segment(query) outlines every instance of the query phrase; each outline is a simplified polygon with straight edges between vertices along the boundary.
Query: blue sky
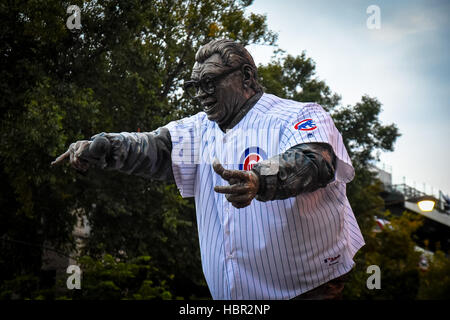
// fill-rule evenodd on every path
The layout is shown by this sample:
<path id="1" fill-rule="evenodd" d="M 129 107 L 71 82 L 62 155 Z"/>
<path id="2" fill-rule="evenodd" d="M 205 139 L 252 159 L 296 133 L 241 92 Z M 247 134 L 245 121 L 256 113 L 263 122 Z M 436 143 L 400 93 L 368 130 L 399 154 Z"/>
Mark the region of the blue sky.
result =
<path id="1" fill-rule="evenodd" d="M 305 1 L 301 0 L 255 0 L 247 11 L 266 15 L 269 28 L 279 34 L 278 45 L 289 54 L 298 55 L 303 51 L 316 62 L 317 77 L 327 83 L 332 91 L 342 95 L 342 105 L 355 104 L 365 94 L 378 99 L 383 105 L 381 119 L 385 124 L 394 123 L 398 126 L 402 135 L 397 141 L 394 152 L 381 154 L 381 167 L 383 163 L 392 168 L 393 183 L 402 183 L 405 176 L 406 183 L 428 193 L 437 194 L 440 189 L 446 194 L 450 193 L 450 149 L 449 145 L 450 131 L 449 121 L 450 117 L 450 1 L 422 0 L 375 1 L 355 0 L 336 1 L 330 0 Z M 257 64 L 265 64 L 270 61 L 274 47 L 251 45 L 249 49 Z M 371 4 L 380 7 L 380 29 L 369 29 L 366 22 L 370 15 L 366 11 Z"/>

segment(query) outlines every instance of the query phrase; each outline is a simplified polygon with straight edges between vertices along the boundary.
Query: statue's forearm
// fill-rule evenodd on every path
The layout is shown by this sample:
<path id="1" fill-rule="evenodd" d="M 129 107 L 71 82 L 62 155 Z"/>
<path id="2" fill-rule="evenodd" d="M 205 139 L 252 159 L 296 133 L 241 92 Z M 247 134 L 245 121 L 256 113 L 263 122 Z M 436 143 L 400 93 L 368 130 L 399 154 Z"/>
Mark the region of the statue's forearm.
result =
<path id="1" fill-rule="evenodd" d="M 121 133 L 106 133 L 98 134 L 106 137 L 111 142 L 111 155 L 107 160 L 105 169 L 110 170 L 115 170 L 129 174 L 136 175 L 159 180 L 174 181 L 173 175 L 171 158 L 172 144 L 170 134 L 168 129 L 163 127 L 151 132 L 146 132 L 140 133 L 136 132 L 132 133 L 125 132 Z"/>
<path id="2" fill-rule="evenodd" d="M 294 146 L 285 152 L 270 159 L 259 162 L 253 167 L 252 171 L 258 175 L 260 184 L 256 199 L 260 201 L 278 200 L 296 196 L 301 193 L 312 192 L 319 188 L 324 187 L 334 179 L 336 158 L 331 146 L 324 143 L 307 143 Z"/>

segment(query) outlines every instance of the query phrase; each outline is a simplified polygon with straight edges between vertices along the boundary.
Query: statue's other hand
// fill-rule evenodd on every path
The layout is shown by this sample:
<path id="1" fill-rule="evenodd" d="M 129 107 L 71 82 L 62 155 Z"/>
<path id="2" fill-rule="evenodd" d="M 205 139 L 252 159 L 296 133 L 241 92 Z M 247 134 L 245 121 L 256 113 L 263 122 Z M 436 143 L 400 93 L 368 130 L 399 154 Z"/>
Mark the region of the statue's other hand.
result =
<path id="1" fill-rule="evenodd" d="M 259 178 L 253 171 L 233 170 L 225 170 L 218 160 L 214 160 L 213 167 L 214 171 L 231 184 L 227 186 L 215 186 L 214 188 L 215 192 L 225 194 L 226 199 L 235 207 L 239 209 L 250 205 L 257 193 L 259 188 Z"/>

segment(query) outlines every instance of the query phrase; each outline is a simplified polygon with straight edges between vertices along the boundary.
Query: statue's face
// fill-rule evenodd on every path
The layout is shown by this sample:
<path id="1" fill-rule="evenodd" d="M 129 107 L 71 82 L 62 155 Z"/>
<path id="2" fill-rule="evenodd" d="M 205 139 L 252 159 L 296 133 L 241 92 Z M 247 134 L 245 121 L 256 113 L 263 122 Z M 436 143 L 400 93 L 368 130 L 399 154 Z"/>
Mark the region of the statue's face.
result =
<path id="1" fill-rule="evenodd" d="M 242 74 L 239 67 L 234 69 L 224 65 L 219 54 L 214 54 L 202 63 L 196 62 L 193 68 L 192 76 L 192 80 L 203 82 L 198 88 L 196 97 L 202 105 L 204 110 L 207 115 L 209 120 L 217 122 L 219 125 L 228 123 L 236 112 L 240 109 L 248 98 L 243 89 L 243 83 Z"/>

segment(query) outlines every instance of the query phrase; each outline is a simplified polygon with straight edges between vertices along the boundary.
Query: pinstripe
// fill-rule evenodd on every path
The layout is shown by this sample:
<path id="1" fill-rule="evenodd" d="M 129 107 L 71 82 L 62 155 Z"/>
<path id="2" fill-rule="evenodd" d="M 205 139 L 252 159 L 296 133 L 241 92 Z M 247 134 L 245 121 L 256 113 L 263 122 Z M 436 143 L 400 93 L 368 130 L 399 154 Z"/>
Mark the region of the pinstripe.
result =
<path id="1" fill-rule="evenodd" d="M 259 273 L 258 276 L 255 276 L 251 277 L 253 281 L 254 293 L 254 297 L 258 298 L 258 295 L 256 291 L 255 278 L 259 280 L 260 291 L 261 290 L 262 291 L 261 277 L 260 277 Z M 248 244 L 248 234 L 246 231 L 247 244 L 248 248 L 253 248 L 253 254 L 256 260 L 256 254 L 253 243 L 249 245 Z M 254 122 L 255 122 L 257 118 L 256 117 L 251 115 L 249 118 L 248 122 L 253 124 L 251 125 L 253 128 Z M 246 214 L 246 227 L 247 225 L 247 221 L 249 216 L 253 216 L 254 215 L 250 212 Z M 251 223 L 252 237 L 252 242 L 253 240 L 254 235 L 253 228 L 253 223 Z M 255 260 L 256 269 L 258 269 L 258 264 Z M 251 267 L 251 259 L 249 259 L 250 269 Z M 244 251 L 244 247 L 242 245 L 242 247 Z M 244 229 L 248 230 L 247 227 Z M 248 140 L 248 137 L 245 138 Z"/>
<path id="2" fill-rule="evenodd" d="M 248 219 L 248 215 L 247 215 L 244 217 L 245 225 L 244 229 L 247 230 L 248 230 L 248 222 L 247 224 Z M 247 283 L 249 283 L 248 288 L 248 296 L 251 296 L 250 291 L 250 282 L 249 282 L 247 272 L 246 273 L 246 279 Z M 245 247 L 242 243 L 243 239 L 242 234 L 242 228 L 240 228 L 241 240 L 241 248 L 243 252 Z M 244 263 L 244 269 L 247 270 L 245 271 L 253 269 L 251 267 L 251 259 L 248 259 L 248 263 L 250 268 L 247 269 L 247 268 Z M 254 291 L 256 296 L 255 281 L 254 277 L 251 277 L 253 288 Z M 248 232 L 246 230 L 245 234 L 245 243 L 248 244 Z M 241 218 L 241 214 L 239 218 L 240 220 Z M 246 258 L 244 261 L 247 260 Z"/>
<path id="3" fill-rule="evenodd" d="M 307 243 L 309 239 L 305 239 L 305 232 L 304 225 L 301 220 L 301 216 L 303 211 L 305 210 L 300 210 L 300 197 L 296 197 L 294 201 L 297 207 L 297 215 L 299 216 L 293 216 L 299 220 L 299 224 L 302 232 L 296 234 L 301 235 L 301 242 L 303 245 L 304 249 L 304 253 L 306 256 L 301 259 L 303 265 L 303 261 L 306 261 L 307 268 L 306 269 L 304 268 L 303 276 L 302 280 L 306 283 L 307 287 L 306 286 L 305 291 L 309 290 L 311 288 L 311 284 L 307 283 L 314 281 L 312 275 L 311 271 L 312 269 L 310 264 L 310 260 L 308 254 L 308 252 L 312 253 L 311 250 L 307 250 L 306 243 Z M 306 274 L 309 273 L 309 275 Z"/>
<path id="4" fill-rule="evenodd" d="M 275 298 L 277 297 L 276 290 L 276 285 L 274 279 L 276 277 L 276 273 L 273 270 L 276 270 L 276 267 L 272 270 L 272 263 L 270 262 L 274 261 L 269 257 L 269 250 L 264 250 L 266 254 L 267 260 L 262 262 L 264 263 L 267 262 L 270 273 L 271 278 L 273 285 L 274 292 L 273 293 Z M 260 236 L 264 239 L 265 239 L 265 247 L 269 248 L 270 242 L 268 240 L 270 237 L 270 232 L 266 232 L 264 226 L 264 211 L 260 210 L 262 233 Z M 270 250 L 273 256 L 273 248 L 271 245 L 270 247 L 272 250 Z M 267 216 L 266 222 L 267 220 L 267 225 L 269 225 L 268 218 Z"/>
<path id="5" fill-rule="evenodd" d="M 288 201 L 285 201 L 281 202 L 285 209 L 287 221 L 288 221 L 288 226 L 289 236 L 291 241 L 290 241 L 292 253 L 292 257 L 295 257 L 294 245 L 299 243 L 298 236 L 298 232 L 294 232 L 297 241 L 295 242 L 293 241 L 292 236 L 291 228 L 289 226 L 292 226 L 289 222 L 289 217 L 293 217 L 293 223 L 291 224 L 294 226 L 294 230 L 297 231 L 297 230 L 295 222 L 295 217 L 292 216 L 293 212 L 292 210 L 287 210 L 286 206 L 287 202 L 291 202 L 289 207 L 292 208 L 293 206 L 293 201 L 292 199 L 288 199 Z M 294 263 L 296 270 L 297 280 L 300 287 L 300 291 L 302 291 L 302 283 L 300 279 L 300 272 L 297 263 L 297 259 L 294 258 Z M 304 270 L 303 263 L 302 259 L 300 261 L 302 265 L 302 270 Z M 298 288 L 294 287 L 293 288 L 293 289 L 295 293 Z M 294 283 L 294 279 L 292 278 L 292 279 Z"/>
<path id="6" fill-rule="evenodd" d="M 275 235 L 271 230 L 271 226 L 270 219 L 274 215 L 270 215 L 270 218 L 268 213 L 269 212 L 273 210 L 267 210 L 266 213 L 268 233 L 271 240 L 270 242 L 272 250 L 271 251 L 273 259 L 268 261 L 274 262 L 273 263 L 275 270 L 280 270 L 280 269 L 277 265 L 277 260 L 275 256 L 274 248 L 274 244 L 272 240 L 272 236 L 275 236 L 275 238 L 278 242 L 278 238 L 276 228 L 274 229 L 275 231 Z M 271 120 L 271 118 L 266 118 L 263 127 L 266 128 L 270 128 Z M 280 278 L 281 274 L 279 272 L 275 272 L 275 276 L 278 281 L 279 288 L 281 288 L 282 287 Z M 268 135 L 266 144 L 269 145 L 270 141 L 269 140 L 268 141 L 269 137 Z M 267 126 L 266 123 L 268 120 L 269 124 Z M 268 204 L 269 207 L 272 204 Z M 277 292 L 275 289 L 275 293 Z"/>
<path id="7" fill-rule="evenodd" d="M 341 201 L 340 197 L 335 195 L 335 190 L 331 190 L 331 194 L 334 195 L 335 199 L 340 203 L 341 203 L 341 205 L 347 209 L 351 209 L 351 208 Z M 350 235 L 354 241 L 357 242 L 359 237 L 358 238 L 357 233 L 352 230 L 351 230 L 356 236 L 354 239 L 350 233 L 349 237 Z M 346 227 L 345 217 L 344 219 L 344 228 L 348 231 Z M 350 244 L 354 245 L 353 243 Z"/>
<path id="8" fill-rule="evenodd" d="M 270 279 L 272 283 L 272 288 L 274 289 L 273 294 L 274 297 L 276 297 L 275 290 L 275 283 L 271 266 L 270 265 L 270 261 L 269 256 L 267 251 L 266 250 L 267 259 L 263 259 L 260 255 L 261 260 L 261 264 L 263 268 L 264 272 L 263 275 L 266 276 L 267 274 L 265 270 L 266 269 L 264 265 L 268 262 L 267 268 L 269 269 Z M 248 123 L 250 128 L 254 128 L 256 122 L 261 121 L 259 118 L 257 113 L 250 113 L 249 116 Z M 261 222 L 260 226 L 262 231 L 260 233 L 259 239 L 265 239 L 266 232 L 264 230 L 264 222 L 262 209 L 261 208 L 259 209 L 260 213 L 260 214 L 255 216 L 259 217 Z M 269 281 L 265 278 L 265 282 Z M 262 127 L 265 128 L 264 124 Z"/>
<path id="9" fill-rule="evenodd" d="M 300 196 L 296 198 L 297 205 L 299 208 L 299 222 L 302 229 L 302 242 L 304 246 L 306 256 L 305 258 L 308 263 L 308 266 L 309 276 L 312 281 L 314 281 L 312 272 L 311 261 L 310 257 L 314 255 L 314 251 L 310 239 L 305 238 L 305 235 L 310 234 L 306 231 L 309 231 L 309 228 L 307 222 L 303 217 L 304 214 L 305 216 L 305 210 L 301 196 Z M 311 248 L 307 248 L 307 243 L 310 247 Z M 300 211 L 300 207 L 301 205 L 301 209 Z"/>
<path id="10" fill-rule="evenodd" d="M 297 239 L 296 245 L 300 247 L 300 243 L 305 243 L 305 241 L 301 241 L 298 239 L 300 230 L 297 227 L 297 223 L 294 221 L 297 220 L 300 216 L 300 209 L 298 205 L 298 197 L 293 199 L 293 198 L 289 199 L 291 202 L 291 207 L 297 207 L 297 210 L 291 210 L 291 214 L 290 215 L 293 219 L 294 225 L 294 229 L 299 232 L 295 232 L 295 235 Z M 304 259 L 302 258 L 303 259 L 299 259 L 302 266 L 302 272 L 298 274 L 299 279 L 300 287 L 300 292 L 306 292 L 308 289 L 308 287 L 304 288 L 301 285 L 302 281 L 301 280 L 306 284 L 305 275 L 306 275 L 306 271 L 305 266 L 303 263 Z M 301 234 L 302 239 L 303 238 L 303 234 Z M 293 260 L 297 262 L 297 259 Z M 295 294 L 298 295 L 299 293 Z"/>
<path id="11" fill-rule="evenodd" d="M 218 293 L 223 291 L 224 285 L 223 274 L 222 275 L 222 277 L 221 278 L 219 272 L 213 272 L 213 274 L 217 276 L 217 280 L 213 279 L 214 285 Z M 222 232 L 216 232 L 216 237 L 213 243 L 214 243 L 214 247 L 216 250 L 218 245 L 220 246 L 218 251 L 220 256 L 220 253 L 224 250 L 223 246 L 223 242 L 219 242 L 218 240 L 221 233 Z M 218 266 L 217 263 L 213 265 L 218 269 L 216 270 L 222 270 L 222 273 L 223 273 L 223 271 L 224 270 L 219 268 L 219 264 Z M 221 288 L 222 286 L 222 290 Z"/>
<path id="12" fill-rule="evenodd" d="M 324 254 L 330 255 L 329 254 L 330 250 L 332 252 L 333 257 L 337 256 L 339 251 L 336 248 L 333 240 L 337 240 L 336 236 L 335 229 L 331 228 L 330 227 L 331 231 L 330 239 L 329 240 L 327 230 L 324 231 L 327 237 L 328 245 L 327 244 L 328 251 L 326 248 Z M 324 223 L 325 225 L 325 217 L 328 222 L 326 225 L 331 225 L 330 217 L 329 214 L 333 214 L 331 210 L 328 215 L 326 211 L 324 211 L 325 207 L 321 204 L 324 203 L 318 199 L 320 194 L 320 198 L 324 197 L 322 196 L 322 190 L 319 190 L 314 193 L 316 198 L 315 201 L 318 205 L 318 209 L 322 217 Z M 334 223 L 336 223 L 335 220 Z"/>
<path id="13" fill-rule="evenodd" d="M 230 290 L 231 299 L 238 299 L 237 294 L 237 288 L 236 275 L 233 260 L 233 258 L 232 258 L 228 260 L 229 268 L 231 268 L 231 272 L 233 285 L 230 284 L 230 288 L 234 289 L 235 290 Z M 232 250 L 233 248 L 231 242 L 230 245 L 230 249 Z M 232 238 L 231 234 L 231 230 L 230 232 L 230 242 Z"/>
<path id="14" fill-rule="evenodd" d="M 327 118 L 326 119 L 323 115 L 324 121 L 323 123 L 328 127 L 328 132 L 332 132 L 332 128 L 330 128 L 331 125 Z M 319 132 L 320 137 L 321 135 L 321 141 L 326 141 L 324 136 L 323 138 L 320 130 Z M 320 118 L 316 111 L 313 111 L 316 117 L 319 118 Z M 341 156 L 339 157 L 343 158 L 342 153 L 341 151 Z M 340 200 L 338 199 L 340 198 L 336 197 L 335 196 L 336 200 Z M 345 225 L 345 218 L 344 220 L 344 227 Z M 334 193 L 333 189 L 332 192 Z M 347 207 L 346 209 L 348 209 Z M 341 145 L 342 147 L 342 144 Z"/>
<path id="15" fill-rule="evenodd" d="M 259 232 L 261 230 L 263 230 L 262 223 L 262 222 L 256 209 L 260 206 L 258 204 L 254 206 L 251 206 L 251 210 L 253 210 L 254 215 L 257 219 L 258 223 L 256 223 L 258 234 L 257 239 L 258 237 L 259 243 L 259 248 L 261 248 L 261 241 L 265 238 L 261 235 L 265 235 L 263 231 Z M 271 299 L 273 295 L 269 292 L 270 287 L 268 283 L 268 279 L 266 277 L 267 274 L 265 266 L 265 261 L 267 261 L 268 260 L 263 260 L 262 254 L 258 253 L 258 256 L 260 259 L 263 272 L 262 274 L 259 274 L 259 278 L 264 281 L 264 283 L 268 284 L 266 287 L 267 294 L 267 298 Z M 273 280 L 271 273 L 269 273 L 271 282 L 272 282 L 272 288 L 275 288 Z M 263 252 L 267 253 L 265 250 Z M 260 210 L 259 213 L 261 212 Z"/>
<path id="16" fill-rule="evenodd" d="M 281 265 L 281 267 L 276 267 L 279 271 L 281 268 L 282 272 L 283 278 L 287 288 L 288 284 L 286 278 L 285 271 L 283 267 L 282 257 L 281 250 L 279 242 L 279 238 L 277 228 L 275 224 L 276 224 L 276 218 L 272 218 L 275 226 L 274 231 L 275 229 L 275 237 L 277 241 L 278 251 L 280 257 L 279 261 Z M 269 118 L 269 122 L 268 126 L 264 125 L 264 127 L 269 128 L 271 128 L 272 118 Z M 269 141 L 269 136 L 267 136 L 267 145 L 270 145 L 271 141 Z M 275 254 L 273 251 L 274 257 L 274 264 L 276 265 L 277 258 L 275 258 Z M 278 278 L 280 285 L 281 288 L 281 280 L 279 279 Z M 271 215 L 271 217 L 276 217 L 276 215 Z M 281 273 L 277 273 L 280 277 L 281 277 Z M 269 234 L 273 234 L 273 233 L 269 231 Z M 273 207 L 273 203 L 271 207 L 272 209 Z M 280 213 L 279 211 L 278 214 Z"/>
<path id="17" fill-rule="evenodd" d="M 338 251 L 333 245 L 334 243 L 338 238 L 336 230 L 338 228 L 336 223 L 336 219 L 329 220 L 334 216 L 333 211 L 329 207 L 328 212 L 328 214 L 324 206 L 325 205 L 329 205 L 327 201 L 321 201 L 317 200 L 316 202 L 318 206 L 319 212 L 321 212 L 322 216 L 325 216 L 328 222 L 328 225 L 332 225 L 332 222 L 335 226 L 335 228 L 331 228 L 331 238 L 329 241 L 329 246 L 333 252 L 333 255 L 336 256 Z M 325 193 L 323 189 L 319 189 L 316 193 L 315 191 L 316 196 L 321 198 L 323 199 L 326 193 Z"/>
<path id="18" fill-rule="evenodd" d="M 289 263 L 287 246 L 286 242 L 285 233 L 281 232 L 283 235 L 283 240 L 285 255 L 286 262 L 282 263 L 284 279 L 286 283 L 286 287 L 289 288 L 289 283 L 293 284 L 292 285 L 292 290 L 294 290 L 293 283 L 292 274 L 293 273 L 289 272 L 289 282 L 288 280 L 284 269 L 287 268 L 290 272 L 291 267 L 290 263 Z M 276 201 L 276 204 L 278 211 L 280 215 L 280 223 L 282 224 L 283 221 L 281 212 L 280 207 L 280 203 Z M 281 250 L 280 248 L 280 252 L 281 260 L 283 256 L 281 254 Z M 287 221 L 287 217 L 286 215 L 286 219 Z"/>
<path id="19" fill-rule="evenodd" d="M 253 245 L 254 233 L 254 223 L 251 223 L 251 235 L 250 239 L 252 240 L 251 246 L 247 241 L 247 244 L 248 248 L 251 248 L 253 254 L 255 265 L 255 269 L 248 270 L 252 273 L 252 278 L 253 280 L 258 282 L 259 284 L 259 288 L 261 292 L 263 291 L 260 274 L 258 266 L 258 262 L 256 261 L 257 255 L 256 256 L 255 246 Z M 257 300 L 258 298 L 258 293 L 256 290 L 256 285 L 254 285 L 254 296 Z M 253 212 L 252 212 L 247 215 L 250 217 L 254 217 L 254 216 Z M 256 272 L 257 276 L 254 275 L 254 272 Z M 261 294 L 261 297 L 263 297 L 263 294 Z"/>
<path id="20" fill-rule="evenodd" d="M 258 232 L 259 246 L 260 248 L 261 246 L 261 240 L 264 239 L 263 221 L 262 218 L 257 220 L 261 222 L 256 225 L 259 226 L 258 231 L 263 230 L 260 232 Z M 259 256 L 261 261 L 261 265 L 263 269 L 263 275 L 259 274 L 259 278 L 264 280 L 265 284 L 269 280 L 265 278 L 267 273 L 266 274 L 265 262 L 269 260 L 263 260 L 262 255 L 257 255 Z M 258 118 L 255 112 L 255 114 L 250 113 L 248 122 L 250 126 L 250 127 L 254 127 L 255 123 Z M 253 212 L 255 217 L 258 218 L 261 216 L 257 213 L 256 208 L 260 206 L 258 205 L 260 204 L 256 205 Z M 272 272 L 270 271 L 270 279 L 272 283 L 272 288 L 275 288 L 274 281 L 272 276 Z M 271 297 L 271 294 L 269 292 L 269 285 L 267 288 L 267 293 L 268 297 Z M 261 208 L 258 212 L 262 213 Z M 269 269 L 270 270 L 270 264 L 268 267 Z M 266 253 L 267 255 L 267 250 Z"/>
<path id="21" fill-rule="evenodd" d="M 308 208 L 308 212 L 309 211 L 312 218 L 312 222 L 313 226 L 312 233 L 313 233 L 316 240 L 315 243 L 317 247 L 316 252 L 320 254 L 323 249 L 322 249 L 324 242 L 325 244 L 323 237 L 323 233 L 327 231 L 325 226 L 324 225 L 320 223 L 318 216 L 318 209 L 314 210 L 312 205 L 311 204 L 311 199 L 313 195 L 312 193 L 307 197 L 305 197 L 305 204 Z M 316 266 L 318 265 L 320 269 L 318 270 L 320 271 L 322 275 L 318 280 L 319 282 L 320 280 L 319 279 L 324 279 L 326 273 L 323 268 L 324 268 L 324 265 L 320 263 L 317 263 Z M 317 228 L 313 228 L 318 226 L 322 226 L 319 231 L 315 229 Z M 320 237 L 320 242 L 318 239 L 318 233 Z"/>
<path id="22" fill-rule="evenodd" d="M 334 212 L 338 211 L 339 213 L 339 207 L 337 207 L 334 201 L 331 197 L 330 192 L 326 192 L 325 195 L 328 199 L 328 201 L 324 201 L 325 204 L 328 208 L 329 212 Z M 340 233 L 342 233 L 343 227 L 343 220 L 341 224 L 340 219 L 341 221 L 340 216 L 335 216 L 334 214 L 334 218 L 333 220 L 335 224 L 335 232 Z M 342 251 L 344 246 L 342 242 L 338 241 L 337 242 L 338 251 Z M 332 209 L 331 205 L 334 204 L 333 208 Z"/>
<path id="23" fill-rule="evenodd" d="M 322 135 L 320 130 L 319 128 L 318 133 L 320 136 L 320 140 L 322 141 L 326 141 L 326 140 Z M 315 243 L 317 244 L 319 243 L 317 240 L 317 231 L 316 233 L 314 229 L 313 232 L 314 236 L 316 239 Z M 323 266 L 324 265 L 320 264 L 322 274 L 322 278 L 324 278 L 324 273 Z M 314 194 L 310 194 L 310 197 L 305 197 L 305 202 L 307 202 L 308 203 L 312 195 Z M 314 211 L 312 214 L 313 219 L 318 217 Z M 320 235 L 322 243 L 323 243 L 322 232 L 320 232 Z M 326 233 L 326 229 L 321 228 L 321 230 L 325 231 Z M 318 118 L 316 114 L 315 113 L 316 119 Z M 310 210 L 313 211 L 312 207 Z M 317 223 L 320 224 L 320 222 Z M 314 222 L 313 223 L 314 225 Z"/>

